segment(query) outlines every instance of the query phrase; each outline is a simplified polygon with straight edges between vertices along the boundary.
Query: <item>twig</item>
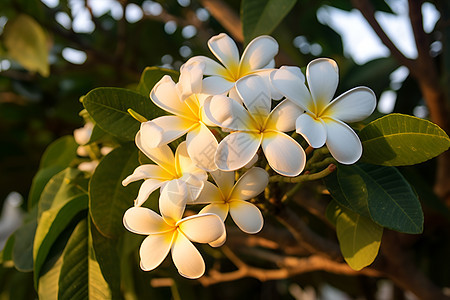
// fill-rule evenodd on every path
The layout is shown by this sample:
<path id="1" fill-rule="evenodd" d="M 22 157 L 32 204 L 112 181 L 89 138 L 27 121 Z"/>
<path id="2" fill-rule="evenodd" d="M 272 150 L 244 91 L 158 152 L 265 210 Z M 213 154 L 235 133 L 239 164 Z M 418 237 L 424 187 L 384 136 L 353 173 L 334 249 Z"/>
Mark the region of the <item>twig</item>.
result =
<path id="1" fill-rule="evenodd" d="M 310 174 L 306 174 L 295 177 L 286 177 L 278 175 L 271 176 L 269 179 L 270 182 L 278 182 L 297 183 L 301 183 L 309 181 L 317 180 L 325 177 L 332 173 L 332 172 L 336 170 L 336 165 L 332 164 L 329 164 L 327 168 L 317 173 Z M 295 191 L 291 194 L 293 194 L 297 191 Z"/>

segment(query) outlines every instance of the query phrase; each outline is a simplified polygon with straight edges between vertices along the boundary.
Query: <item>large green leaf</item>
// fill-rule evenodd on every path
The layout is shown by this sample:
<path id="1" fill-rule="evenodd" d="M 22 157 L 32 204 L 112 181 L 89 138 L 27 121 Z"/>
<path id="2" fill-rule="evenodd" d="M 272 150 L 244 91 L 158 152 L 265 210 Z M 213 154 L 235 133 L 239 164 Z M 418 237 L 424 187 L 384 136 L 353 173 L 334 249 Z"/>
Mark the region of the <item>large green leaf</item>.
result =
<path id="1" fill-rule="evenodd" d="M 136 182 L 126 187 L 121 186 L 124 178 L 132 173 L 139 164 L 138 159 L 138 150 L 134 144 L 130 143 L 115 149 L 102 159 L 91 178 L 89 185 L 89 194 L 90 200 L 89 207 L 93 222 L 101 234 L 110 238 L 117 238 L 123 231 L 122 218 L 124 213 L 127 208 L 133 205 L 133 201 L 137 195 L 139 186 Z"/>
<path id="2" fill-rule="evenodd" d="M 26 272 L 33 270 L 33 246 L 34 240 L 37 224 L 37 206 L 31 210 L 26 218 L 25 217 L 24 223 L 14 234 L 14 243 L 12 253 L 12 258 L 15 266 L 19 271 Z"/>
<path id="3" fill-rule="evenodd" d="M 126 140 L 133 140 L 141 124 L 131 116 L 128 112 L 130 108 L 150 120 L 162 114 L 162 110 L 156 107 L 151 101 L 149 97 L 145 97 L 138 93 L 130 90 L 118 88 L 96 88 L 82 98 L 82 102 L 89 114 L 94 120 L 99 127 L 108 133 L 118 138 Z"/>
<path id="4" fill-rule="evenodd" d="M 359 214 L 369 217 L 378 224 L 385 227 L 402 232 L 409 233 L 421 233 L 423 229 L 423 214 L 420 203 L 416 195 L 408 183 L 397 169 L 393 167 L 378 166 L 367 164 L 359 163 L 351 166 L 338 165 L 335 177 L 326 178 L 325 182 L 333 198 L 341 205 Z"/>
<path id="5" fill-rule="evenodd" d="M 50 71 L 48 59 L 49 49 L 48 40 L 45 32 L 43 29 L 34 19 L 27 15 L 22 14 L 8 21 L 4 29 L 3 36 L 4 43 L 8 51 L 8 55 L 13 59 L 19 62 L 23 67 L 32 72 L 38 71 L 43 76 L 47 77 L 49 75 Z"/>
<path id="6" fill-rule="evenodd" d="M 298 0 L 243 0 L 241 6 L 241 16 L 245 43 L 247 44 L 254 38 L 260 35 L 267 34 L 271 34 L 272 32 L 279 24 L 283 19 L 291 10 L 297 1 Z"/>
<path id="7" fill-rule="evenodd" d="M 175 82 L 178 81 L 179 72 L 173 70 L 157 67 L 146 67 L 143 72 L 141 76 L 140 81 L 138 85 L 137 90 L 141 95 L 148 98 L 152 89 L 157 82 L 165 75 L 169 75 Z"/>
<path id="8" fill-rule="evenodd" d="M 450 147 L 450 140 L 446 133 L 436 125 L 426 120 L 406 115 L 398 114 L 390 114 L 372 122 L 362 129 L 359 134 L 363 145 L 363 150 L 362 161 L 374 164 L 390 166 L 399 166 L 416 164 L 423 162 L 439 155 Z"/>
<path id="9" fill-rule="evenodd" d="M 371 264 L 376 257 L 380 246 L 383 230 L 384 228 L 374 222 L 369 218 L 356 213 L 344 207 L 341 207 L 341 211 L 336 220 L 336 229 L 341 251 L 346 261 L 351 268 L 355 270 L 359 270 Z"/>

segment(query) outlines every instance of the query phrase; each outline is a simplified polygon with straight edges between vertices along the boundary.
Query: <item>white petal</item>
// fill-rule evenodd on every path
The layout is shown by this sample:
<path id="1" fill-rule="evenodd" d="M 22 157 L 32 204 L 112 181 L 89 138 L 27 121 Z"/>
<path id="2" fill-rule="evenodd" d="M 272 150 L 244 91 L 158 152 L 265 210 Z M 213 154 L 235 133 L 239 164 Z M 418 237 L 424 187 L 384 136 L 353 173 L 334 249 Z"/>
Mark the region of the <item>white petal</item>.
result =
<path id="1" fill-rule="evenodd" d="M 150 164 L 147 164 L 139 166 L 134 170 L 133 174 L 130 175 L 122 181 L 122 186 L 127 186 L 129 183 L 143 179 L 155 179 L 164 180 L 171 179 L 171 174 L 170 174 L 162 168 L 159 166 Z"/>
<path id="2" fill-rule="evenodd" d="M 245 169 L 249 169 L 257 162 L 259 157 L 257 153 L 256 153 L 254 157 L 244 166 Z"/>
<path id="3" fill-rule="evenodd" d="M 177 116 L 162 116 L 147 122 L 141 123 L 141 137 L 145 142 L 148 147 L 154 148 L 169 143 L 182 136 L 194 126 L 199 123 L 198 122 Z"/>
<path id="4" fill-rule="evenodd" d="M 217 168 L 214 161 L 214 157 L 217 149 L 218 143 L 215 137 L 212 133 L 204 124 L 199 124 L 201 125 L 189 132 L 186 139 L 187 147 L 187 151 L 193 162 L 199 167 L 205 170 L 210 171 L 216 170 Z"/>
<path id="5" fill-rule="evenodd" d="M 253 158 L 260 146 L 262 135 L 258 134 L 243 132 L 235 132 L 230 134 L 222 140 L 218 147 L 215 158 L 215 162 L 219 169 L 226 171 L 232 171 L 243 167 Z"/>
<path id="6" fill-rule="evenodd" d="M 209 243 L 208 244 L 212 247 L 219 247 L 223 245 L 225 243 L 227 235 L 226 230 L 224 230 L 223 234 L 217 239 L 216 240 Z"/>
<path id="7" fill-rule="evenodd" d="M 179 179 L 185 182 L 188 190 L 188 196 L 187 201 L 195 201 L 195 199 L 197 199 L 204 187 L 204 183 L 207 179 L 207 178 L 206 171 L 202 176 L 198 176 L 198 174 L 186 173 Z M 204 172 L 203 169 L 202 172 Z"/>
<path id="8" fill-rule="evenodd" d="M 217 62 L 213 60 L 210 58 L 203 56 L 195 56 L 191 58 L 184 64 L 187 65 L 194 63 L 202 63 L 205 65 L 205 69 L 203 70 L 203 74 L 206 75 L 220 75 L 222 76 L 227 73 L 226 69 L 221 65 Z"/>
<path id="9" fill-rule="evenodd" d="M 179 229 L 182 231 L 189 240 L 200 243 L 209 243 L 213 241 L 218 239 L 222 235 L 225 230 L 224 224 L 220 217 L 215 214 L 200 214 L 187 217 L 178 222 Z"/>
<path id="10" fill-rule="evenodd" d="M 168 253 L 171 248 L 172 244 L 173 233 L 165 233 L 167 234 L 150 235 L 144 239 L 141 245 L 140 249 L 141 269 L 145 271 L 150 271 L 154 269 L 159 266 L 166 257 Z"/>
<path id="11" fill-rule="evenodd" d="M 235 83 L 228 80 L 223 77 L 217 76 L 211 76 L 204 79 L 203 78 L 203 83 L 202 92 L 206 94 L 214 95 L 218 95 L 226 93 L 232 88 L 233 88 Z"/>
<path id="12" fill-rule="evenodd" d="M 272 68 L 268 69 L 262 69 L 253 73 L 258 75 L 263 79 L 266 84 L 270 89 L 271 97 L 274 100 L 280 100 L 285 96 L 279 92 L 272 84 L 270 79 L 270 75 L 274 69 Z"/>
<path id="13" fill-rule="evenodd" d="M 205 265 L 202 256 L 192 243 L 185 237 L 183 233 L 178 232 L 176 239 L 173 244 L 171 252 L 172 254 L 172 259 L 179 273 L 186 278 L 195 279 L 200 277 L 204 274 L 205 270 Z"/>
<path id="14" fill-rule="evenodd" d="M 147 179 L 141 184 L 138 195 L 134 202 L 135 207 L 136 206 L 140 206 L 148 199 L 151 194 L 152 193 L 159 188 L 165 183 L 165 180 L 151 179 Z"/>
<path id="15" fill-rule="evenodd" d="M 324 114 L 336 119 L 346 122 L 355 122 L 363 120 L 372 114 L 375 109 L 376 105 L 376 97 L 373 91 L 366 87 L 359 87 L 352 89 L 341 95 L 331 102 L 324 112 Z"/>
<path id="16" fill-rule="evenodd" d="M 274 58 L 277 53 L 279 48 L 278 44 L 275 39 L 269 36 L 259 36 L 251 41 L 248 45 L 244 51 L 240 64 L 240 71 L 241 75 L 245 75 L 247 70 L 249 71 L 263 68 L 269 64 Z"/>
<path id="17" fill-rule="evenodd" d="M 226 221 L 225 220 L 228 214 L 229 209 L 229 205 L 222 200 L 221 203 L 212 203 L 204 207 L 199 213 L 200 214 L 210 213 L 219 216 L 222 221 Z"/>
<path id="18" fill-rule="evenodd" d="M 222 33 L 213 37 L 208 40 L 208 45 L 211 51 L 216 57 L 227 69 L 233 73 L 237 73 L 239 64 L 239 52 L 237 47 L 234 41 L 225 33 Z"/>
<path id="19" fill-rule="evenodd" d="M 233 171 L 223 171 L 219 169 L 215 171 L 210 173 L 219 188 L 220 192 L 223 196 L 223 198 L 228 198 L 229 195 L 234 185 L 235 181 L 235 172 Z"/>
<path id="20" fill-rule="evenodd" d="M 300 115 L 296 121 L 296 132 L 300 134 L 304 137 L 311 147 L 315 148 L 319 148 L 323 146 L 327 138 L 327 133 L 323 121 L 313 118 L 309 114 L 305 113 L 305 114 Z"/>
<path id="21" fill-rule="evenodd" d="M 217 187 L 215 185 L 208 181 L 206 181 L 202 190 L 198 197 L 195 199 L 189 199 L 187 204 L 200 204 L 219 203 L 223 203 L 223 197 L 221 193 Z"/>
<path id="22" fill-rule="evenodd" d="M 173 229 L 173 227 L 168 225 L 160 215 L 150 209 L 142 207 L 130 207 L 125 213 L 123 219 L 123 223 L 126 229 L 134 233 L 146 235 L 160 233 L 169 231 Z"/>
<path id="23" fill-rule="evenodd" d="M 250 234 L 253 234 L 258 232 L 262 229 L 264 221 L 261 213 L 259 209 L 254 205 L 246 201 L 235 200 L 235 201 L 230 202 L 230 214 L 237 226 L 243 231 Z"/>
<path id="24" fill-rule="evenodd" d="M 292 138 L 285 134 L 280 132 L 269 132 L 263 134 L 262 147 L 268 162 L 272 169 L 278 173 L 285 176 L 296 176 L 300 174 L 304 168 L 306 160 L 306 156 L 302 147 Z"/>
<path id="25" fill-rule="evenodd" d="M 304 112 L 303 108 L 302 108 L 293 102 L 289 100 L 284 100 L 278 104 L 271 112 L 267 121 L 266 128 L 269 129 L 273 129 L 277 131 L 286 132 L 292 131 L 296 128 L 295 123 L 297 118 Z"/>
<path id="26" fill-rule="evenodd" d="M 174 155 L 172 151 L 168 145 L 163 145 L 156 148 L 152 148 L 147 145 L 141 135 L 141 131 L 138 131 L 137 136 L 136 134 L 135 142 L 138 148 L 149 158 L 157 164 L 163 168 L 169 173 L 173 175 L 176 175 L 175 163 L 175 159 Z"/>
<path id="27" fill-rule="evenodd" d="M 159 202 L 159 206 L 160 212 L 165 221 L 170 224 L 174 224 L 182 218 L 185 208 L 188 196 L 188 192 L 186 184 L 183 180 L 175 179 L 168 182 L 161 189 L 160 197 Z"/>
<path id="28" fill-rule="evenodd" d="M 239 95 L 250 113 L 255 119 L 260 120 L 260 119 L 265 120 L 269 114 L 271 107 L 271 95 L 269 86 L 265 84 L 267 83 L 258 75 L 249 75 L 242 78 L 236 82 L 236 88 Z"/>
<path id="29" fill-rule="evenodd" d="M 339 162 L 343 164 L 353 164 L 361 157 L 362 153 L 362 146 L 358 136 L 349 126 L 342 122 L 335 120 L 326 118 L 328 119 L 324 119 L 327 132 L 327 139 L 326 144 L 330 152 L 335 159 Z"/>
<path id="30" fill-rule="evenodd" d="M 202 89 L 202 84 L 203 74 L 205 67 L 205 63 L 197 61 L 199 62 L 194 62 L 189 64 L 185 64 L 181 66 L 180 70 L 180 74 L 179 81 L 176 85 L 181 99 L 183 101 L 187 98 L 194 94 L 201 93 Z"/>
<path id="31" fill-rule="evenodd" d="M 236 183 L 232 192 L 229 199 L 248 200 L 255 197 L 264 191 L 269 182 L 269 176 L 267 172 L 263 169 L 258 167 L 254 167 L 242 175 Z"/>
<path id="32" fill-rule="evenodd" d="M 177 174 L 184 176 L 187 175 L 188 177 L 192 176 L 196 176 L 198 180 L 205 181 L 207 180 L 207 175 L 205 171 L 197 167 L 197 166 L 192 160 L 188 153 L 187 148 L 187 142 L 183 142 L 178 145 L 175 155 L 176 166 L 177 170 Z"/>
<path id="33" fill-rule="evenodd" d="M 265 69 L 271 69 L 275 68 L 275 61 L 273 58 L 267 65 L 262 68 Z"/>
<path id="34" fill-rule="evenodd" d="M 241 105 L 231 98 L 219 95 L 220 96 L 215 96 L 205 102 L 205 113 L 210 120 L 217 125 L 224 128 L 232 130 L 257 130 L 257 125 L 254 119 L 250 115 L 248 111 Z"/>
<path id="35" fill-rule="evenodd" d="M 288 99 L 292 101 L 301 107 L 305 110 L 309 110 L 314 109 L 314 103 L 312 99 L 311 95 L 304 82 L 304 78 L 299 76 L 298 77 L 299 68 L 297 72 L 292 68 L 284 68 L 271 72 L 270 77 L 271 82 L 274 87 L 282 94 Z"/>
<path id="36" fill-rule="evenodd" d="M 153 102 L 158 106 L 164 110 L 176 115 L 181 115 L 183 116 L 192 114 L 189 109 L 185 104 L 180 98 L 176 88 L 176 86 L 171 77 L 166 74 L 153 88 L 150 93 L 150 97 Z"/>
<path id="37" fill-rule="evenodd" d="M 338 74 L 338 67 L 335 61 L 331 59 L 324 58 L 320 58 L 312 61 L 308 64 L 306 72 L 307 81 L 313 98 L 317 108 L 317 113 L 319 113 L 332 99 L 337 88 L 339 79 Z"/>
<path id="38" fill-rule="evenodd" d="M 236 89 L 236 87 L 234 84 L 233 88 L 230 89 L 228 95 L 229 98 L 231 98 L 241 105 L 243 105 L 242 99 L 241 98 L 238 93 Z"/>

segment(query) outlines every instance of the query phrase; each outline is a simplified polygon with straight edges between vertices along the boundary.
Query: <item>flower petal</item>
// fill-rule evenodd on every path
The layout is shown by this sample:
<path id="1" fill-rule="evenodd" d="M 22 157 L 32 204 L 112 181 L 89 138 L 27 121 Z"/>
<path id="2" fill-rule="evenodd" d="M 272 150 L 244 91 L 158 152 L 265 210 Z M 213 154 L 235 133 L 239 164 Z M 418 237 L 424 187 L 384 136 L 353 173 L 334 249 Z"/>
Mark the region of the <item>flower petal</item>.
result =
<path id="1" fill-rule="evenodd" d="M 134 170 L 133 174 L 130 175 L 122 181 L 122 186 L 127 186 L 129 183 L 143 179 L 151 179 L 168 180 L 172 179 L 170 174 L 162 168 L 160 166 L 151 164 L 146 164 L 144 165 L 139 166 Z"/>
<path id="2" fill-rule="evenodd" d="M 236 88 L 239 95 L 242 100 L 250 113 L 256 120 L 265 120 L 269 114 L 271 107 L 271 95 L 269 86 L 267 86 L 265 81 L 258 75 L 249 75 L 239 79 L 236 83 Z"/>
<path id="3" fill-rule="evenodd" d="M 344 123 L 337 120 L 327 118 L 324 119 L 327 132 L 327 139 L 326 144 L 330 152 L 335 159 L 339 162 L 343 164 L 353 164 L 361 157 L 362 153 L 362 146 L 358 136 L 348 125 Z"/>
<path id="4" fill-rule="evenodd" d="M 220 191 L 219 190 L 215 185 L 208 181 L 206 181 L 202 190 L 199 195 L 196 199 L 188 199 L 188 200 L 187 204 L 202 204 L 219 203 L 223 203 L 223 197 Z"/>
<path id="5" fill-rule="evenodd" d="M 196 176 L 198 180 L 205 181 L 207 180 L 207 175 L 205 171 L 197 167 L 197 166 L 192 160 L 188 153 L 187 148 L 187 142 L 183 142 L 178 145 L 175 155 L 175 160 L 176 164 L 177 174 L 184 176 L 187 175 L 186 179 L 192 175 Z"/>
<path id="6" fill-rule="evenodd" d="M 217 62 L 205 56 L 195 56 L 191 58 L 184 64 L 187 65 L 198 63 L 202 63 L 206 66 L 205 67 L 203 71 L 203 75 L 218 75 L 223 76 L 223 74 L 227 74 L 227 72 L 225 68 Z"/>
<path id="7" fill-rule="evenodd" d="M 273 38 L 267 35 L 263 35 L 256 38 L 251 41 L 246 48 L 243 53 L 242 58 L 240 64 L 240 76 L 247 74 L 247 72 L 263 68 L 269 64 L 273 60 L 275 56 L 278 52 L 279 48 L 277 41 Z"/>
<path id="8" fill-rule="evenodd" d="M 202 85 L 203 73 L 206 66 L 203 62 L 198 61 L 189 64 L 185 64 L 180 67 L 180 74 L 178 83 L 176 85 L 179 94 L 182 101 L 189 97 L 193 94 L 201 93 L 202 89 Z"/>
<path id="9" fill-rule="evenodd" d="M 218 95 L 226 93 L 231 89 L 233 88 L 235 83 L 228 80 L 223 77 L 217 76 L 211 76 L 203 79 L 202 93 L 213 95 Z"/>
<path id="10" fill-rule="evenodd" d="M 270 74 L 274 71 L 273 67 L 269 69 L 263 69 L 256 71 L 253 73 L 251 74 L 256 74 L 260 76 L 264 81 L 266 85 L 270 88 L 271 98 L 274 100 L 280 100 L 285 96 L 279 92 L 272 84 L 270 78 Z"/>
<path id="11" fill-rule="evenodd" d="M 148 199 L 151 194 L 152 193 L 159 188 L 166 182 L 165 180 L 151 179 L 147 179 L 141 184 L 138 195 L 134 202 L 135 207 L 136 206 L 140 206 Z"/>
<path id="12" fill-rule="evenodd" d="M 176 175 L 175 163 L 175 159 L 174 155 L 172 151 L 168 145 L 163 145 L 159 147 L 155 148 L 150 147 L 145 143 L 145 139 L 142 138 L 141 131 L 138 131 L 137 136 L 136 134 L 135 142 L 138 148 L 149 158 L 157 164 L 163 168 L 169 173 L 173 175 Z"/>
<path id="13" fill-rule="evenodd" d="M 260 146 L 262 135 L 260 134 L 244 132 L 233 132 L 224 138 L 219 145 L 215 157 L 215 161 L 218 168 L 224 171 L 234 171 L 244 166 L 253 158 Z"/>
<path id="14" fill-rule="evenodd" d="M 200 210 L 199 214 L 211 213 L 216 215 L 219 216 L 222 221 L 226 221 L 225 220 L 228 214 L 229 208 L 229 204 L 224 202 L 222 199 L 221 203 L 213 203 L 206 206 L 201 210 Z"/>
<path id="15" fill-rule="evenodd" d="M 243 105 L 242 99 L 240 97 L 236 89 L 236 87 L 234 84 L 233 88 L 230 89 L 228 93 L 228 97 L 231 98 L 241 105 Z"/>
<path id="16" fill-rule="evenodd" d="M 233 187 L 235 182 L 235 173 L 234 171 L 228 172 L 230 171 L 223 171 L 219 169 L 215 171 L 210 173 L 219 188 L 220 191 L 223 196 L 223 198 L 228 198 L 229 195 L 232 190 Z"/>
<path id="17" fill-rule="evenodd" d="M 254 167 L 242 175 L 236 183 L 230 196 L 230 199 L 244 200 L 248 200 L 255 197 L 264 191 L 269 182 L 269 176 L 267 172 L 263 169 L 258 167 Z"/>
<path id="18" fill-rule="evenodd" d="M 195 201 L 198 197 L 204 187 L 204 183 L 207 179 L 207 176 L 205 171 L 204 176 L 199 176 L 194 174 L 188 173 L 185 174 L 179 179 L 185 182 L 188 190 L 188 196 L 187 201 Z"/>
<path id="19" fill-rule="evenodd" d="M 146 235 L 153 234 L 161 233 L 169 231 L 173 229 L 173 227 L 168 225 L 160 215 L 150 209 L 143 207 L 130 207 L 125 213 L 123 219 L 123 223 L 126 229 L 134 233 Z"/>
<path id="20" fill-rule="evenodd" d="M 277 131 L 286 132 L 292 131 L 296 128 L 295 124 L 298 117 L 304 112 L 303 108 L 302 108 L 293 102 L 289 100 L 284 100 L 278 104 L 272 111 L 269 116 L 265 127 L 268 129 L 272 129 Z"/>
<path id="21" fill-rule="evenodd" d="M 190 241 L 201 243 L 209 243 L 218 239 L 222 235 L 225 230 L 224 224 L 221 218 L 217 215 L 212 213 L 206 214 L 200 214 L 187 217 L 178 222 L 179 228 Z"/>
<path id="22" fill-rule="evenodd" d="M 306 161 L 306 156 L 302 147 L 293 139 L 284 133 L 278 132 L 269 132 L 263 134 L 262 147 L 269 164 L 273 170 L 282 175 L 287 176 L 297 176 L 303 171 Z"/>
<path id="23" fill-rule="evenodd" d="M 199 122 L 177 116 L 162 116 L 157 118 L 150 121 L 145 122 L 141 124 L 141 135 L 145 142 L 148 147 L 155 148 L 165 144 L 167 144 L 182 136 Z"/>
<path id="24" fill-rule="evenodd" d="M 209 39 L 208 44 L 210 50 L 223 65 L 233 74 L 238 72 L 239 62 L 239 52 L 237 47 L 234 41 L 225 33 L 221 33 L 221 34 L 214 36 Z"/>
<path id="25" fill-rule="evenodd" d="M 316 112 L 319 114 L 332 99 L 336 91 L 338 84 L 339 79 L 338 74 L 338 67 L 335 61 L 331 59 L 324 58 L 320 58 L 312 61 L 308 64 L 306 72 L 307 81 L 309 86 L 310 91 L 316 105 Z"/>
<path id="26" fill-rule="evenodd" d="M 150 93 L 150 97 L 153 102 L 162 109 L 176 115 L 187 116 L 191 116 L 192 113 L 183 101 L 182 102 L 177 91 L 175 83 L 169 75 L 162 76 L 162 78 L 153 88 Z"/>
<path id="27" fill-rule="evenodd" d="M 168 182 L 161 189 L 160 197 L 159 202 L 159 206 L 160 212 L 162 216 L 167 223 L 172 225 L 179 221 L 182 217 L 184 212 L 187 201 L 188 196 L 188 192 L 186 184 L 183 180 L 175 179 Z"/>
<path id="28" fill-rule="evenodd" d="M 200 277 L 204 274 L 205 270 L 205 265 L 202 256 L 196 248 L 188 239 L 182 232 L 178 232 L 176 239 L 173 244 L 171 251 L 172 255 L 172 259 L 179 273 L 186 278 L 195 279 Z"/>
<path id="29" fill-rule="evenodd" d="M 219 247 L 223 245 L 225 243 L 227 235 L 226 230 L 224 230 L 223 234 L 217 239 L 216 240 L 209 243 L 208 244 L 212 247 Z"/>
<path id="30" fill-rule="evenodd" d="M 351 123 L 363 120 L 372 114 L 376 107 L 376 97 L 373 91 L 366 87 L 359 87 L 352 89 L 341 95 L 331 102 L 323 113 L 323 114 L 342 121 Z"/>
<path id="31" fill-rule="evenodd" d="M 215 137 L 212 133 L 204 124 L 200 123 L 200 126 L 198 126 L 187 134 L 186 140 L 187 146 L 187 151 L 190 157 L 195 164 L 200 168 L 208 171 L 212 171 L 218 169 L 214 162 L 214 157 L 217 149 L 218 143 Z"/>
<path id="32" fill-rule="evenodd" d="M 230 202 L 230 214 L 232 218 L 238 227 L 243 231 L 247 233 L 252 234 L 259 232 L 262 228 L 264 222 L 263 217 L 259 209 L 254 205 L 246 201 L 236 200 Z"/>
<path id="33" fill-rule="evenodd" d="M 232 130 L 253 130 L 257 131 L 257 125 L 255 121 L 244 107 L 234 100 L 228 97 L 218 95 L 206 100 L 204 106 L 206 115 L 212 122 L 221 127 Z"/>
<path id="34" fill-rule="evenodd" d="M 141 261 L 140 265 L 142 270 L 146 271 L 150 271 L 154 269 L 159 266 L 166 257 L 172 245 L 173 233 L 168 233 L 164 234 L 150 235 L 145 238 L 141 245 L 139 253 Z"/>
<path id="35" fill-rule="evenodd" d="M 296 132 L 300 134 L 304 137 L 311 147 L 315 148 L 319 148 L 323 146 L 327 138 L 327 133 L 323 121 L 314 118 L 306 113 L 299 116 L 296 121 Z"/>
<path id="36" fill-rule="evenodd" d="M 292 101 L 299 106 L 305 110 L 309 111 L 314 110 L 314 103 L 312 99 L 311 95 L 304 82 L 304 76 L 301 77 L 297 74 L 301 73 L 300 69 L 296 67 L 291 67 L 287 68 L 281 68 L 278 70 L 272 71 L 270 75 L 270 79 L 273 86 L 282 94 L 288 99 Z"/>

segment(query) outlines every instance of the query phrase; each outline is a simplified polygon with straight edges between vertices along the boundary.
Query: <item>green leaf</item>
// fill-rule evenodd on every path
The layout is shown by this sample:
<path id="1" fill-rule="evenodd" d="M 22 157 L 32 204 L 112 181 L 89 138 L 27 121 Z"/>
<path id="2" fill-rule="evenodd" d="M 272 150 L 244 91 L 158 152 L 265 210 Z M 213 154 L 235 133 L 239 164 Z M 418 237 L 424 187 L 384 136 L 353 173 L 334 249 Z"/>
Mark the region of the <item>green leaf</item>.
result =
<path id="1" fill-rule="evenodd" d="M 378 253 L 381 241 L 383 230 L 383 228 L 368 218 L 343 207 L 336 220 L 336 229 L 341 251 L 346 261 L 351 268 L 355 270 L 360 270 L 373 262 Z"/>
<path id="2" fill-rule="evenodd" d="M 154 86 L 164 75 L 169 75 L 176 83 L 178 80 L 179 72 L 173 70 L 157 67 L 146 67 L 143 72 L 141 76 L 140 81 L 137 87 L 137 91 L 142 95 L 147 98 L 149 97 L 151 91 Z"/>
<path id="3" fill-rule="evenodd" d="M 109 238 L 115 238 L 122 234 L 124 230 L 122 223 L 122 218 L 124 213 L 127 208 L 133 205 L 133 201 L 137 195 L 140 184 L 134 183 L 126 187 L 121 186 L 124 178 L 132 173 L 139 164 L 138 159 L 138 150 L 134 144 L 130 143 L 115 149 L 102 159 L 91 178 L 89 185 L 89 192 L 90 202 L 89 204 L 90 212 L 93 222 L 101 234 Z"/>
<path id="4" fill-rule="evenodd" d="M 271 34 L 272 32 L 279 24 L 283 19 L 291 10 L 297 1 L 295 0 L 243 0 L 241 6 L 241 16 L 245 43 L 247 44 L 255 37 L 266 34 Z"/>
<path id="5" fill-rule="evenodd" d="M 419 200 L 411 187 L 401 174 L 396 168 L 380 166 L 359 163 L 351 166 L 338 165 L 335 177 L 330 177 L 325 180 L 326 185 L 334 199 L 341 205 L 357 213 L 370 218 L 378 224 L 385 227 L 402 232 L 409 233 L 421 233 L 423 229 L 423 214 Z"/>
<path id="6" fill-rule="evenodd" d="M 1 252 L 0 253 L 0 264 L 2 264 L 5 262 L 11 261 L 12 259 L 13 248 L 15 240 L 15 235 L 13 234 L 11 235 L 10 235 L 5 244 Z"/>
<path id="7" fill-rule="evenodd" d="M 35 206 L 29 213 L 26 217 L 23 225 L 14 233 L 15 239 L 15 243 L 14 241 L 12 256 L 15 267 L 20 271 L 24 272 L 33 271 L 33 246 L 34 240 L 37 224 L 37 206 Z"/>
<path id="8" fill-rule="evenodd" d="M 49 75 L 50 71 L 48 59 L 49 49 L 48 40 L 45 32 L 41 26 L 31 17 L 27 15 L 22 14 L 8 21 L 4 29 L 3 36 L 4 43 L 8 51 L 10 57 L 20 63 L 23 67 L 32 72 L 38 71 L 42 76 L 46 77 Z"/>
<path id="9" fill-rule="evenodd" d="M 436 125 L 426 120 L 406 115 L 398 114 L 390 114 L 372 122 L 362 129 L 359 134 L 364 150 L 361 160 L 368 163 L 389 166 L 400 166 L 417 164 L 435 157 L 445 151 L 450 147 L 450 140 L 446 133 Z"/>
<path id="10" fill-rule="evenodd" d="M 147 118 L 149 120 L 162 115 L 163 111 L 154 105 L 150 99 L 130 90 L 117 88 L 96 88 L 88 93 L 82 100 L 84 106 L 97 125 L 106 132 L 118 138 L 129 141 L 134 140 L 136 134 L 140 127 L 140 123 L 133 118 L 127 111 L 130 108 Z"/>

